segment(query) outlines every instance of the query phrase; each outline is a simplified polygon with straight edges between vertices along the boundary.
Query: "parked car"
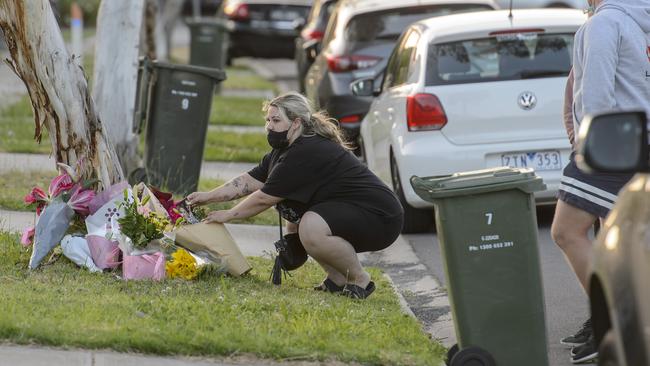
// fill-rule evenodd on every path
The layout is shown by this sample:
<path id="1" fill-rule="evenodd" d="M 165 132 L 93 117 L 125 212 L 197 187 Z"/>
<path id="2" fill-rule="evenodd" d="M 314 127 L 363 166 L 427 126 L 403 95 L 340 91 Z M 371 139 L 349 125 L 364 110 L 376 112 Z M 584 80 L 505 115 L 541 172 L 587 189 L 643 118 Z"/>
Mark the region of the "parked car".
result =
<path id="1" fill-rule="evenodd" d="M 498 6 L 491 0 L 472 0 L 468 1 L 450 0 L 341 0 L 331 17 L 322 44 L 322 50 L 308 71 L 305 81 L 306 94 L 317 107 L 326 109 L 332 117 L 337 119 L 351 142 L 356 142 L 361 121 L 367 112 L 372 98 L 352 95 L 349 84 L 356 79 L 367 76 L 374 76 L 384 68 L 388 57 L 401 33 L 410 24 L 421 19 L 457 13 L 494 9 Z"/>
<path id="2" fill-rule="evenodd" d="M 297 69 L 297 76 L 299 83 L 300 92 L 304 94 L 305 90 L 304 79 L 308 69 L 314 61 L 316 55 L 310 53 L 315 52 L 314 46 L 322 41 L 330 16 L 338 0 L 315 0 L 308 18 L 305 25 L 298 24 L 300 31 L 300 35 L 296 37 L 295 54 L 295 58 Z"/>
<path id="3" fill-rule="evenodd" d="M 228 54 L 229 58 L 248 56 L 264 58 L 294 58 L 294 40 L 298 35 L 295 24 L 305 21 L 311 8 L 312 0 L 224 0 L 217 14 L 218 17 L 229 21 L 230 39 Z"/>
<path id="4" fill-rule="evenodd" d="M 562 121 L 563 92 L 570 67 L 574 33 L 587 18 L 583 11 L 566 9 L 545 9 L 541 10 L 515 10 L 511 19 L 507 10 L 451 15 L 414 23 L 405 31 L 391 55 L 380 87 L 361 128 L 361 145 L 368 167 L 395 190 L 405 209 L 404 232 L 424 231 L 433 225 L 432 204 L 419 198 L 409 183 L 410 176 L 442 175 L 500 166 L 533 167 L 549 189 L 535 194 L 538 204 L 554 204 L 563 166 L 569 161 L 570 147 Z M 352 84 L 356 94 L 372 94 L 374 79 L 361 79 Z"/>
<path id="5" fill-rule="evenodd" d="M 592 260 L 589 276 L 589 291 L 595 340 L 599 346 L 599 365 L 618 366 L 650 365 L 650 288 L 648 284 L 650 273 L 650 167 L 648 159 L 647 117 L 643 112 L 629 112 L 602 115 L 586 120 L 581 124 L 579 153 L 576 160 L 581 169 L 606 173 L 637 173 L 620 192 L 616 203 L 609 214 L 594 243 Z"/>
<path id="6" fill-rule="evenodd" d="M 513 8 L 570 8 L 583 9 L 587 7 L 587 0 L 512 0 Z M 502 9 L 508 9 L 510 5 L 510 0 L 494 0 L 499 4 Z"/>

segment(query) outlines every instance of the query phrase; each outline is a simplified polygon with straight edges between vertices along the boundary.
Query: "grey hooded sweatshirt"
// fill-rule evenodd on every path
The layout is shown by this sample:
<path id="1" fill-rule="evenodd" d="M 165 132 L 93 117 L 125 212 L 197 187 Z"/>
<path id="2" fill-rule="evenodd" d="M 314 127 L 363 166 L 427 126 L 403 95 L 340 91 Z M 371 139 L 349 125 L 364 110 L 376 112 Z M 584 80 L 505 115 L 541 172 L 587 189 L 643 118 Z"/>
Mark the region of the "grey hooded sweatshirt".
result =
<path id="1" fill-rule="evenodd" d="M 574 45 L 574 64 L 573 109 L 575 129 L 576 133 L 584 116 L 608 112 L 623 111 L 645 110 L 650 121 L 650 0 L 605 0 L 597 8 L 595 13 L 576 33 Z"/>

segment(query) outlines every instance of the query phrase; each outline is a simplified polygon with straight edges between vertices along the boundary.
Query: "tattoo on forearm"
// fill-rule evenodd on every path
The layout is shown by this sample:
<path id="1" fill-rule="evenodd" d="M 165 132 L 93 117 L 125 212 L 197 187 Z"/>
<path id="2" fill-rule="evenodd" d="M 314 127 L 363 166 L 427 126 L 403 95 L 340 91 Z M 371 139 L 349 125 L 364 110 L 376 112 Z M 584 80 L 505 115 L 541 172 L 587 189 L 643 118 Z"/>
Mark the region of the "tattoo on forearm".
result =
<path id="1" fill-rule="evenodd" d="M 242 193 L 244 195 L 248 195 L 248 194 L 252 193 L 252 192 L 249 187 L 249 184 L 247 183 L 246 182 L 243 188 Z"/>
<path id="2" fill-rule="evenodd" d="M 238 178 L 235 178 L 229 183 L 236 188 L 238 188 L 241 184 L 241 177 L 236 177 Z"/>

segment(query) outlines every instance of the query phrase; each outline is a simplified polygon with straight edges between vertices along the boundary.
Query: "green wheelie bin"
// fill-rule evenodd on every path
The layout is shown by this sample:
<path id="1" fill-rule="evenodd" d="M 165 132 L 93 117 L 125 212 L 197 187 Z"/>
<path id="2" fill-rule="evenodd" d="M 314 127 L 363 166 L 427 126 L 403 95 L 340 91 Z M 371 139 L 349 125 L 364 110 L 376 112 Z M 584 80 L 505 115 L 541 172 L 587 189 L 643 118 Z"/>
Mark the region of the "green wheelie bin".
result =
<path id="1" fill-rule="evenodd" d="M 143 58 L 140 63 L 136 100 L 134 131 L 139 134 L 146 126 L 144 156 L 144 177 L 129 177 L 132 181 L 144 180 L 153 185 L 183 195 L 196 191 L 200 173 L 215 84 L 225 80 L 226 76 L 223 70 L 218 69 L 153 61 Z"/>
<path id="2" fill-rule="evenodd" d="M 411 177 L 411 183 L 415 191 L 421 198 L 434 204 L 438 237 L 444 264 L 448 291 L 458 344 L 450 349 L 447 363 L 452 366 L 484 365 L 513 366 L 548 366 L 544 299 L 538 247 L 538 235 L 534 192 L 544 190 L 545 185 L 532 169 L 516 169 L 503 167 L 434 177 Z"/>
<path id="3" fill-rule="evenodd" d="M 185 21 L 190 30 L 191 37 L 190 52 L 190 65 L 209 67 L 221 69 L 225 69 L 227 61 L 229 40 L 228 25 L 226 21 L 218 18 L 210 18 L 204 17 L 202 18 L 189 18 Z M 215 92 L 219 93 L 221 89 L 218 83 L 215 88 Z"/>

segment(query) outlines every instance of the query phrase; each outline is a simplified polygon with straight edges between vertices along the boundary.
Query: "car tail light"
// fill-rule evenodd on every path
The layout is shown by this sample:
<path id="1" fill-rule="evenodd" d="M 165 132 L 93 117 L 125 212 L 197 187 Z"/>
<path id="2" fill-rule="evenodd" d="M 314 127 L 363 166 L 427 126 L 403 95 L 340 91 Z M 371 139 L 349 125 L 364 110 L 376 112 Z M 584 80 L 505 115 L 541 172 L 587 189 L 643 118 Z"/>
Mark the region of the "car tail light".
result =
<path id="1" fill-rule="evenodd" d="M 350 116 L 345 116 L 340 118 L 339 121 L 342 124 L 353 123 L 357 123 L 361 121 L 361 116 L 359 115 L 348 115 Z"/>
<path id="2" fill-rule="evenodd" d="M 407 97 L 407 123 L 409 131 L 418 131 L 439 130 L 447 124 L 447 118 L 441 103 L 435 95 L 431 94 L 423 94 L 421 93 Z"/>
<path id="3" fill-rule="evenodd" d="M 236 3 L 231 3 L 225 6 L 224 11 L 225 15 L 227 15 L 229 19 L 234 20 L 248 20 L 250 15 L 248 5 L 244 3 L 234 2 Z"/>
<path id="4" fill-rule="evenodd" d="M 313 28 L 309 28 L 311 29 L 304 29 L 301 33 L 302 38 L 305 40 L 320 40 L 324 37 L 324 32 L 321 31 Z"/>
<path id="5" fill-rule="evenodd" d="M 340 72 L 345 72 L 359 69 L 363 69 L 371 67 L 378 63 L 381 59 L 380 57 L 360 55 L 344 56 L 336 56 L 328 55 L 327 58 L 328 67 L 330 71 L 335 73 Z"/>

